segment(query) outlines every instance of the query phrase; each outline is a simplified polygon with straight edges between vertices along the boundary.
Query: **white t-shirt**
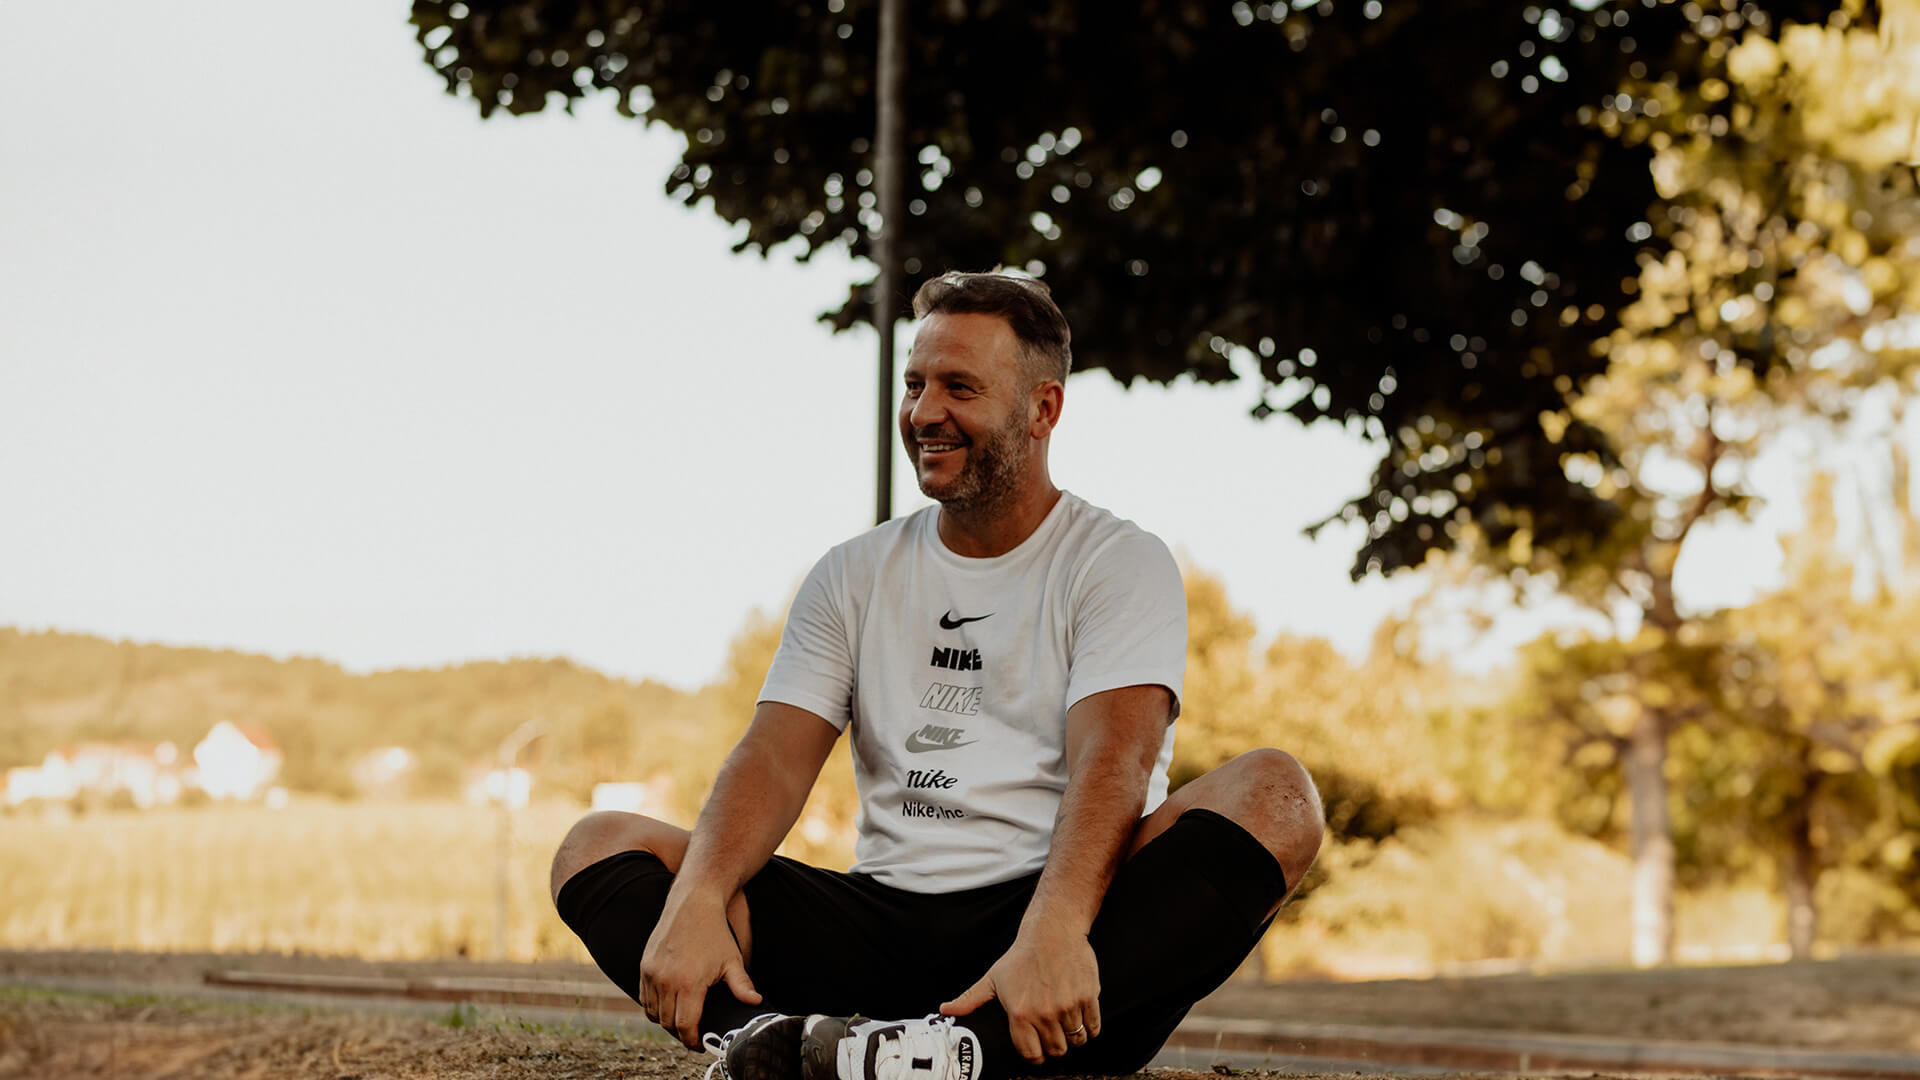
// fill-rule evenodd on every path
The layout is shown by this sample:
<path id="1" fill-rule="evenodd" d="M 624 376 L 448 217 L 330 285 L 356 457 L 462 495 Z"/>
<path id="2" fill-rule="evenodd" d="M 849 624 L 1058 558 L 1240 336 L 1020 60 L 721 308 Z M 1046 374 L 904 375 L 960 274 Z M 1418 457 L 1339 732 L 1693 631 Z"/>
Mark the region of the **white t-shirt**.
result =
<path id="1" fill-rule="evenodd" d="M 1004 881 L 1038 870 L 1045 862 L 1058 805 L 1066 787 L 1065 716 L 1070 706 L 1095 693 L 1133 685 L 1165 685 L 1178 711 L 1185 664 L 1186 610 L 1180 573 L 1163 542 L 1139 527 L 1064 491 L 1041 525 L 1014 550 L 992 558 L 966 558 L 952 552 L 937 535 L 937 506 L 884 524 L 832 549 L 815 565 L 796 596 L 760 698 L 804 708 L 849 734 L 861 805 L 855 869 L 891 886 L 918 892 L 950 892 Z M 1165 798 L 1174 734 L 1170 724 L 1145 795 L 1149 812 Z"/>

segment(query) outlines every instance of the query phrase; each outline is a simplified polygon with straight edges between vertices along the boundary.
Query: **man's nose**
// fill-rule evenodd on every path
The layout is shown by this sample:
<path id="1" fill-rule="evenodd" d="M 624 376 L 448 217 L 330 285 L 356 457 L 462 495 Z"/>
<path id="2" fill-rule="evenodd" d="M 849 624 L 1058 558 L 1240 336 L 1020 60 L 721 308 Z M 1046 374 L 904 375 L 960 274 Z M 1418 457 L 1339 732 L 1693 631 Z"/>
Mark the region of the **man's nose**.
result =
<path id="1" fill-rule="evenodd" d="M 916 428 L 934 426 L 945 420 L 947 412 L 943 397 L 936 391 L 926 388 L 914 401 L 908 415 L 910 425 Z"/>

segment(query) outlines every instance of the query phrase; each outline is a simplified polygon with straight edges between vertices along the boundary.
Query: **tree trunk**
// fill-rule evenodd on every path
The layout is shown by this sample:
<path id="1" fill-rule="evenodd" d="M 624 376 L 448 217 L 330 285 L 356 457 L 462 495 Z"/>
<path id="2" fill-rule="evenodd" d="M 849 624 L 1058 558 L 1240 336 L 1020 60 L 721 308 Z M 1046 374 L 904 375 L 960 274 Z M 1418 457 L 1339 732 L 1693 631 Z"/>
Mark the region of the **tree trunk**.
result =
<path id="1" fill-rule="evenodd" d="M 1810 799 L 1804 796 L 1793 801 L 1791 813 L 1789 844 L 1784 869 L 1784 888 L 1787 911 L 1787 932 L 1791 954 L 1794 959 L 1810 959 L 1817 925 L 1817 913 L 1814 890 L 1817 873 L 1815 851 L 1811 836 L 1812 822 Z"/>
<path id="2" fill-rule="evenodd" d="M 1667 753 L 1666 725 L 1658 710 L 1642 707 L 1631 732 L 1625 766 L 1630 803 L 1630 851 L 1633 865 L 1632 956 L 1636 967 L 1648 967 L 1670 963 L 1673 955 L 1673 898 L 1675 854 L 1668 805 L 1668 792 L 1664 769 Z"/>

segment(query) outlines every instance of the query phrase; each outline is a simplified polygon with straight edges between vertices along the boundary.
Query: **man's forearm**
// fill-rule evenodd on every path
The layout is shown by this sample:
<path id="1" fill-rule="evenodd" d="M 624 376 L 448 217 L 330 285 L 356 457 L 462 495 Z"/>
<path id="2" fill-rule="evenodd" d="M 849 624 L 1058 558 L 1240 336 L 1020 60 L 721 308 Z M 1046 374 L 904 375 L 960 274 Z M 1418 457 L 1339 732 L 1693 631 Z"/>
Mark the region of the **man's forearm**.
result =
<path id="1" fill-rule="evenodd" d="M 743 739 L 727 757 L 693 830 L 674 890 L 707 893 L 725 901 L 768 862 L 803 808 L 814 778 L 779 760 L 773 749 L 750 739 Z"/>
<path id="2" fill-rule="evenodd" d="M 649 1015 L 691 1048 L 699 1047 L 703 999 L 713 985 L 724 980 L 739 1001 L 757 1005 L 761 999 L 746 969 L 750 948 L 744 909 L 735 903 L 742 885 L 764 865 L 797 816 L 838 733 L 820 717 L 791 706 L 761 702 L 747 732 L 728 757 L 696 825 L 641 960 L 639 1001 Z"/>
<path id="3" fill-rule="evenodd" d="M 1089 929 L 1140 821 L 1148 788 L 1171 715 L 1171 693 L 1159 686 L 1135 686 L 1097 694 L 1077 702 L 1067 714 L 1067 746 L 1070 779 L 1058 810 L 1048 858 L 1022 924 L 1023 933 L 1046 927 L 1082 935 Z"/>
<path id="4" fill-rule="evenodd" d="M 1061 930 L 1083 935 L 1090 927 L 1122 858 L 1143 810 L 1151 762 L 1142 762 L 1124 746 L 1091 751 L 1072 779 L 1058 812 L 1049 856 L 1023 921 L 1022 930 L 1037 929 L 1050 924 Z"/>

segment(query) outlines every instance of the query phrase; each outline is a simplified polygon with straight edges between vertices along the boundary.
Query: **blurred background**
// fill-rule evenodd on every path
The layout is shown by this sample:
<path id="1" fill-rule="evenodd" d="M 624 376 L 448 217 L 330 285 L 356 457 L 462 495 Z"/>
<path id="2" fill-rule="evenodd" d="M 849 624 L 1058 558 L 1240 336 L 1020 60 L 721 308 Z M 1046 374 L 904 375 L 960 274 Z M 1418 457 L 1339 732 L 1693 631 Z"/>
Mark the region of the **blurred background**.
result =
<path id="1" fill-rule="evenodd" d="M 874 521 L 875 292 L 896 318 L 919 281 L 943 270 L 1006 266 L 1048 281 L 1074 325 L 1076 366 L 1053 463 L 1060 484 L 1164 536 L 1184 562 L 1192 633 L 1175 783 L 1257 745 L 1291 749 L 1321 782 L 1333 838 L 1250 973 L 1369 976 L 1820 956 L 1920 940 L 1920 621 L 1920 408 L 1920 11 L 1914 3 L 1331 0 L 1116 6 L 948 0 L 900 4 L 898 208 L 878 248 L 889 158 L 876 138 L 882 0 L 716 7 L 679 0 L 418 0 L 312 13 L 231 2 L 0 9 L 0 457 L 0 947 L 272 950 L 402 957 L 585 958 L 546 903 L 546 860 L 590 805 L 691 823 L 724 753 L 746 726 L 791 590 L 821 552 Z M 841 748 L 784 850 L 835 866 L 850 861 L 856 805 Z M 886 496 L 897 514 L 923 506 L 896 446 Z"/>

